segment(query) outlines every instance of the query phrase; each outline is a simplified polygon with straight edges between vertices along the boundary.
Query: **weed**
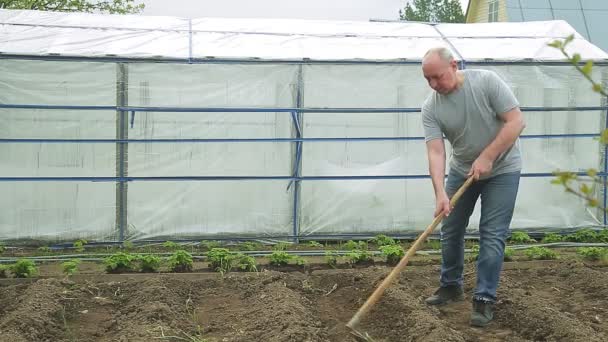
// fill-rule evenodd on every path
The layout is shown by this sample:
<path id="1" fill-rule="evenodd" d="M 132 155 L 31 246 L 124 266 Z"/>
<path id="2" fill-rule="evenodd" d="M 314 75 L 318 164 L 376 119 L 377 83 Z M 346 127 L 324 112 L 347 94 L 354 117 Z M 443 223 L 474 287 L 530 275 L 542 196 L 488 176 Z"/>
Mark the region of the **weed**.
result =
<path id="1" fill-rule="evenodd" d="M 587 228 L 586 229 L 582 229 L 575 232 L 576 233 L 570 234 L 565 236 L 564 240 L 571 242 L 588 243 L 597 241 L 598 235 L 594 230 Z"/>
<path id="2" fill-rule="evenodd" d="M 193 263 L 193 259 L 191 254 L 184 250 L 177 250 L 169 257 L 168 261 L 169 269 L 173 272 L 188 272 L 192 271 Z"/>
<path id="3" fill-rule="evenodd" d="M 577 249 L 577 253 L 582 256 L 586 260 L 595 261 L 603 259 L 608 259 L 608 250 L 607 248 L 595 247 L 582 247 L 584 248 L 579 248 Z"/>
<path id="4" fill-rule="evenodd" d="M 123 248 L 129 250 L 133 249 L 134 247 L 134 243 L 131 241 L 124 241 L 122 244 Z"/>
<path id="5" fill-rule="evenodd" d="M 6 249 L 4 245 L 0 244 L 0 254 L 4 253 Z"/>
<path id="6" fill-rule="evenodd" d="M 286 253 L 288 252 L 282 251 L 273 251 L 269 258 L 270 259 L 269 264 L 274 265 L 281 266 L 286 265 L 290 262 L 289 261 L 293 259 L 293 255 Z"/>
<path id="7" fill-rule="evenodd" d="M 372 240 L 369 241 L 379 247 L 398 244 L 397 243 L 394 239 L 382 234 L 378 234 L 380 235 L 376 235 Z"/>
<path id="8" fill-rule="evenodd" d="M 333 268 L 334 268 L 337 266 L 338 256 L 337 252 L 333 251 L 326 251 L 325 254 L 325 260 L 327 264 Z"/>
<path id="9" fill-rule="evenodd" d="M 118 252 L 105 259 L 104 263 L 106 267 L 106 271 L 109 273 L 118 273 L 134 271 L 135 267 L 134 263 L 137 257 L 128 253 Z"/>
<path id="10" fill-rule="evenodd" d="M 78 271 L 78 267 L 80 263 L 80 259 L 74 259 L 63 262 L 62 265 L 61 263 L 63 272 L 66 276 L 70 276 L 74 274 Z"/>
<path id="11" fill-rule="evenodd" d="M 35 276 L 38 272 L 38 268 L 36 266 L 34 262 L 28 259 L 19 259 L 16 263 L 10 266 L 11 272 L 18 278 L 27 278 Z"/>
<path id="12" fill-rule="evenodd" d="M 511 261 L 513 260 L 514 252 L 515 252 L 514 249 L 510 248 L 506 247 L 508 248 L 505 248 L 503 258 L 504 261 Z"/>
<path id="13" fill-rule="evenodd" d="M 322 248 L 323 246 L 322 244 L 316 241 L 310 241 L 307 243 L 308 247 L 315 248 Z"/>
<path id="14" fill-rule="evenodd" d="M 544 247 L 538 247 L 536 246 L 526 250 L 525 255 L 526 253 L 527 257 L 533 260 L 550 260 L 557 259 L 558 256 L 556 252 L 548 248 Z"/>
<path id="15" fill-rule="evenodd" d="M 352 250 L 345 255 L 349 263 L 354 264 L 359 264 L 361 263 L 373 261 L 371 253 L 365 250 Z"/>
<path id="16" fill-rule="evenodd" d="M 158 256 L 150 254 L 145 254 L 147 255 L 139 255 L 137 258 L 140 263 L 140 268 L 142 272 L 157 272 L 160 267 L 161 263 L 161 258 Z"/>
<path id="17" fill-rule="evenodd" d="M 73 244 L 73 248 L 74 246 L 75 251 L 80 253 L 84 251 L 84 245 L 88 244 L 87 243 L 87 241 L 82 239 L 78 239 L 80 240 L 76 240 Z"/>
<path id="18" fill-rule="evenodd" d="M 0 278 L 7 278 L 8 276 L 7 271 L 9 270 L 9 266 L 2 264 L 0 264 Z"/>
<path id="19" fill-rule="evenodd" d="M 543 243 L 554 243 L 563 241 L 563 237 L 559 234 L 555 233 L 547 233 L 549 234 L 545 234 L 545 235 L 541 241 Z"/>
<path id="20" fill-rule="evenodd" d="M 523 244 L 524 243 L 536 242 L 536 240 L 532 239 L 528 234 L 528 233 L 521 231 L 516 231 L 512 233 L 510 238 L 509 239 L 510 242 Z"/>

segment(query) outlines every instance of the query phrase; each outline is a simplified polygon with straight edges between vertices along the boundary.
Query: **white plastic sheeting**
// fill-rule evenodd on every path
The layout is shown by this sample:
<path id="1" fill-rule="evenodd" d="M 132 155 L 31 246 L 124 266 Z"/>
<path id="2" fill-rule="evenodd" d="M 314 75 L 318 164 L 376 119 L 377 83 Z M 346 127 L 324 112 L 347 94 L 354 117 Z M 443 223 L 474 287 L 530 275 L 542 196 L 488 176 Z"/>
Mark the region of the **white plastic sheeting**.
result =
<path id="1" fill-rule="evenodd" d="M 601 106 L 605 103 L 570 65 L 522 64 L 527 60 L 560 61 L 560 53 L 544 47 L 548 41 L 571 34 L 571 28 L 563 22 L 458 25 L 446 24 L 337 22 L 286 20 L 181 19 L 177 18 L 48 13 L 0 10 L 0 52 L 24 57 L 57 54 L 80 57 L 175 58 L 183 59 L 213 57 L 248 61 L 221 63 L 125 63 L 123 78 L 117 63 L 99 61 L 0 59 L 0 104 L 117 106 L 118 97 L 135 107 L 286 108 L 418 108 L 430 91 L 417 64 L 363 64 L 355 61 L 419 60 L 428 47 L 450 41 L 467 61 L 491 59 L 520 62 L 496 66 L 467 64 L 467 68 L 488 68 L 500 73 L 525 107 Z M 293 234 L 295 204 L 300 234 L 404 233 L 425 228 L 432 219 L 434 200 L 430 179 L 379 180 L 303 180 L 298 189 L 298 203 L 294 203 L 296 186 L 287 180 L 203 181 L 136 181 L 127 183 L 125 238 L 145 239 L 187 236 L 285 236 Z M 0 182 L 0 239 L 68 239 L 111 240 L 117 238 L 117 185 L 113 182 L 67 181 Z M 295 142 L 139 142 L 129 144 L 123 167 L 129 177 L 232 176 L 291 176 L 295 171 Z M 132 123 L 123 123 L 129 139 L 185 139 L 292 138 L 296 135 L 290 112 L 135 112 Z M 307 141 L 302 144 L 301 177 L 427 175 L 427 160 L 423 139 L 403 141 Z M 89 143 L 13 142 L 0 144 L 0 177 L 116 177 L 119 166 L 116 143 Z M 5 109 L 0 109 L 0 136 L 4 139 L 116 139 L 118 114 L 112 110 Z M 523 178 L 512 228 L 565 228 L 600 224 L 603 220 L 546 178 Z M 423 137 L 420 113 L 305 113 L 300 124 L 304 138 L 373 137 Z M 594 138 L 523 138 L 524 172 L 533 173 L 603 167 L 603 149 Z M 599 133 L 605 123 L 606 110 L 586 111 L 526 111 L 526 135 Z M 606 61 L 608 56 L 578 36 L 574 46 L 585 58 Z M 341 63 L 268 63 L 274 59 L 336 61 Z M 593 78 L 606 80 L 606 67 L 595 67 Z M 471 230 L 477 227 L 479 207 L 471 220 Z M 126 81 L 124 94 L 118 91 L 119 81 Z M 264 63 L 252 63 L 252 57 L 265 59 Z"/>
<path id="2" fill-rule="evenodd" d="M 5 10 L 0 10 L 0 52 L 10 54 L 83 56 L 90 57 L 114 56 L 127 58 L 186 59 L 200 58 L 294 60 L 397 60 L 408 59 L 419 60 L 426 50 L 436 45 L 453 46 L 463 58 L 469 61 L 486 59 L 507 60 L 533 59 L 543 61 L 562 60 L 560 52 L 546 46 L 547 40 L 576 34 L 570 49 L 580 53 L 584 59 L 602 60 L 607 57 L 603 51 L 588 42 L 565 21 L 483 24 L 446 24 L 359 22 L 277 19 L 203 18 L 193 20 L 170 17 L 148 17 L 132 15 L 105 15 Z"/>

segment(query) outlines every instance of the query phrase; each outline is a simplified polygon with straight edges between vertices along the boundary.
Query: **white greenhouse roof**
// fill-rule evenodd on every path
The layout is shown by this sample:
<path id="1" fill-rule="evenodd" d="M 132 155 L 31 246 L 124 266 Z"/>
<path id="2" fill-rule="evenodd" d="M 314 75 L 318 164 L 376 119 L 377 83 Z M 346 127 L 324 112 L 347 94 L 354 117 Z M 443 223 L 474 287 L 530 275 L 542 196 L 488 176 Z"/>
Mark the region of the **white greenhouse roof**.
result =
<path id="1" fill-rule="evenodd" d="M 0 9 L 0 53 L 5 55 L 38 56 L 54 55 L 78 57 L 102 57 L 188 60 L 209 58 L 242 60 L 257 59 L 267 60 L 358 61 L 386 61 L 419 60 L 429 48 L 441 45 L 451 48 L 456 56 L 467 61 L 493 60 L 498 61 L 564 61 L 560 51 L 547 46 L 548 42 L 575 33 L 575 39 L 569 46 L 570 52 L 579 52 L 584 60 L 608 60 L 608 54 L 587 41 L 566 22 L 561 20 L 554 21 L 478 24 L 431 24 L 407 22 L 362 22 L 285 19 L 259 19 L 213 18 L 187 19 L 173 17 L 130 15 L 111 15 L 80 13 L 66 13 Z"/>

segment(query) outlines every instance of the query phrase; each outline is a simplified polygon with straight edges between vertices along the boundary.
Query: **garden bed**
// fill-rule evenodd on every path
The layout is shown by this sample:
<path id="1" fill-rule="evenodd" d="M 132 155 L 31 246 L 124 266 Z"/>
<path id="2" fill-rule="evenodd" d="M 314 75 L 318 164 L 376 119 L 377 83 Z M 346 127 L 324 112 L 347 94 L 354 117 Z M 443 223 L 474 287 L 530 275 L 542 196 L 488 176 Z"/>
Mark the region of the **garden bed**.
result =
<path id="1" fill-rule="evenodd" d="M 290 271 L 233 272 L 223 275 L 207 272 L 192 273 L 104 274 L 98 264 L 83 263 L 79 273 L 67 279 L 62 276 L 60 267 L 50 264 L 41 266 L 39 279 L 5 279 L 0 282 L 0 328 L 3 340 L 14 342 L 25 341 L 193 341 L 355 341 L 345 325 L 392 268 L 378 265 L 351 269 L 316 269 L 310 266 L 308 271 Z M 608 341 L 608 268 L 602 263 L 590 263 L 569 259 L 558 261 L 525 261 L 505 263 L 500 289 L 495 321 L 483 329 L 468 326 L 470 307 L 469 300 L 439 308 L 425 306 L 423 300 L 436 289 L 439 271 L 439 265 L 409 265 L 362 322 L 361 329 L 379 341 Z M 466 263 L 466 295 L 470 297 L 475 278 L 474 263 Z M 194 271 L 204 266 L 195 264 Z"/>

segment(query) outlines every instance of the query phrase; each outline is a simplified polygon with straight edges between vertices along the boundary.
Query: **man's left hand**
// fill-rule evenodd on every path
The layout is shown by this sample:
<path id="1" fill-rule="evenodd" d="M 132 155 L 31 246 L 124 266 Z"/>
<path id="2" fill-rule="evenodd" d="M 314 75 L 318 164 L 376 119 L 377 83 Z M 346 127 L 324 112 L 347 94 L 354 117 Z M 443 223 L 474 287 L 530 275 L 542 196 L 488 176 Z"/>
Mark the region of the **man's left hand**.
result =
<path id="1" fill-rule="evenodd" d="M 492 171 L 493 161 L 483 156 L 479 156 L 474 162 L 467 176 L 468 177 L 473 177 L 476 182 L 480 177 L 488 174 Z"/>

